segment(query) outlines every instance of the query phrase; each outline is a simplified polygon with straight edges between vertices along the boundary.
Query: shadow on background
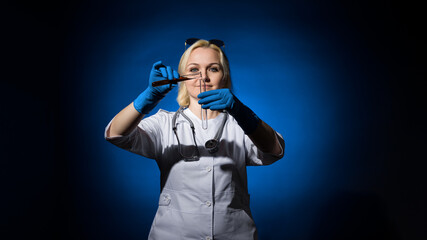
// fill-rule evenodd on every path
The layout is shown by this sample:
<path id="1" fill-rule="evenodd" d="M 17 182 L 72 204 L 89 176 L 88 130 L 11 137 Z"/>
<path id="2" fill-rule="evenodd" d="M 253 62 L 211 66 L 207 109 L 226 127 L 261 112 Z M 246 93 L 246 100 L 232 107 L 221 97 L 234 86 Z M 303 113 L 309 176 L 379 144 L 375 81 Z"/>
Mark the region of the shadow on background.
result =
<path id="1" fill-rule="evenodd" d="M 146 87 L 148 74 L 153 62 L 162 60 L 176 68 L 184 47 L 184 40 L 190 37 L 217 38 L 225 40 L 225 50 L 230 60 L 235 94 L 285 138 L 287 151 L 285 158 L 270 166 L 247 168 L 252 211 L 261 239 L 426 239 L 427 209 L 424 147 L 426 143 L 425 95 L 426 91 L 426 40 L 423 34 L 425 15 L 423 9 L 414 2 L 372 1 L 343 2 L 339 1 L 290 1 L 278 4 L 273 1 L 258 3 L 232 1 L 202 2 L 91 1 L 7 1 L 1 12 L 3 39 L 2 110 L 1 127 L 7 133 L 2 136 L 1 180 L 2 184 L 1 225 L 2 235 L 12 239 L 142 239 L 147 236 L 155 213 L 160 184 L 156 163 L 116 148 L 103 139 L 104 128 L 113 116 L 136 97 Z M 153 112 L 161 108 L 174 112 L 178 107 L 175 101 L 176 91 L 172 91 Z"/>

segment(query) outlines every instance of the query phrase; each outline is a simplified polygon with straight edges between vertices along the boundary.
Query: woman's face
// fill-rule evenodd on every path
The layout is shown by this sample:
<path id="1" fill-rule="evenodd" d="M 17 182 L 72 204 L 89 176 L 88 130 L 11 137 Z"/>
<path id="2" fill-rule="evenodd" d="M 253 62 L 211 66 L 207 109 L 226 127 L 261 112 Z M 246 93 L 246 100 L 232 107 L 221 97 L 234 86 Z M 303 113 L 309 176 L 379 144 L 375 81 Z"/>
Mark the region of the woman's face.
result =
<path id="1" fill-rule="evenodd" d="M 220 64 L 220 57 L 218 52 L 213 49 L 200 47 L 201 48 L 197 48 L 191 52 L 185 68 L 185 74 L 200 72 L 202 77 L 206 83 L 206 91 L 223 88 L 225 87 L 225 82 L 223 78 L 224 75 L 223 70 Z M 190 98 L 197 99 L 197 96 L 200 92 L 200 83 L 198 79 L 196 80 L 189 80 L 184 82 L 185 85 L 190 96 Z M 202 89 L 203 91 L 203 84 Z"/>

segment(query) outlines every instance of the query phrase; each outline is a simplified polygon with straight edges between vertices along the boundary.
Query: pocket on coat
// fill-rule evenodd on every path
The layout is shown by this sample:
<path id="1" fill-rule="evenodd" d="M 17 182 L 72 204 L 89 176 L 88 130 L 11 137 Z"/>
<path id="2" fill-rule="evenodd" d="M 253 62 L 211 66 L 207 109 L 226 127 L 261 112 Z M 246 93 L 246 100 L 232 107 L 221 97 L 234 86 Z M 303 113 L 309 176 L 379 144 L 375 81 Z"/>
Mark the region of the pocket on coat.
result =
<path id="1" fill-rule="evenodd" d="M 215 230 L 218 238 L 221 239 L 239 240 L 242 239 L 247 240 L 256 239 L 256 228 L 255 224 L 253 220 L 250 216 L 250 211 L 248 214 L 248 210 L 238 209 L 234 209 L 226 212 L 220 212 L 216 213 L 216 217 L 214 218 L 215 224 Z"/>
<path id="2" fill-rule="evenodd" d="M 173 210 L 170 209 L 170 205 L 172 200 L 170 195 L 166 193 L 161 193 L 159 200 L 159 206 L 156 213 L 151 229 L 149 236 L 149 240 L 168 239 L 178 239 L 181 235 L 181 230 L 177 224 L 179 223 L 174 216 Z"/>

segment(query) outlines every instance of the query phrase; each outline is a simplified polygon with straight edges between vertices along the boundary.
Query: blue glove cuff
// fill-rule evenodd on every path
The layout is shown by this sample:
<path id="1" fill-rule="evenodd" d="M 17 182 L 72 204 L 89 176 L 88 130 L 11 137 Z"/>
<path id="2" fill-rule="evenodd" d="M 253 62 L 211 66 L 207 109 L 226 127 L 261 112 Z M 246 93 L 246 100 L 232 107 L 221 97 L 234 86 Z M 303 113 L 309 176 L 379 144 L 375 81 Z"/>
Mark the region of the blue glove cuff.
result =
<path id="1" fill-rule="evenodd" d="M 149 90 L 151 89 L 147 89 L 141 93 L 134 101 L 133 104 L 135 109 L 142 114 L 148 114 L 159 102 L 165 95 L 166 94 L 154 94 Z"/>
<path id="2" fill-rule="evenodd" d="M 234 101 L 233 105 L 228 112 L 235 118 L 239 125 L 247 135 L 253 133 L 256 129 L 260 121 L 260 119 L 252 110 L 242 103 L 235 97 L 234 96 Z"/>

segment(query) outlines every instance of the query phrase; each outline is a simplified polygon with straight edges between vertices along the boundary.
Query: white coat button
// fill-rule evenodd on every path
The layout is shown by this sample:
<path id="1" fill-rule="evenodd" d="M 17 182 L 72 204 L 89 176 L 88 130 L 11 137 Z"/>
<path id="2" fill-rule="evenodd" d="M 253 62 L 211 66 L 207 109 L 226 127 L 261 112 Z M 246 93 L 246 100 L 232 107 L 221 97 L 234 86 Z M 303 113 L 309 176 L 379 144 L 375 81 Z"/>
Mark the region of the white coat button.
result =
<path id="1" fill-rule="evenodd" d="M 212 168 L 210 167 L 206 167 L 206 171 L 209 172 L 211 172 Z"/>
<path id="2" fill-rule="evenodd" d="M 206 240 L 212 240 L 212 238 L 210 237 L 206 237 Z"/>
<path id="3" fill-rule="evenodd" d="M 205 204 L 209 207 L 210 207 L 212 203 L 210 201 L 206 201 Z"/>

